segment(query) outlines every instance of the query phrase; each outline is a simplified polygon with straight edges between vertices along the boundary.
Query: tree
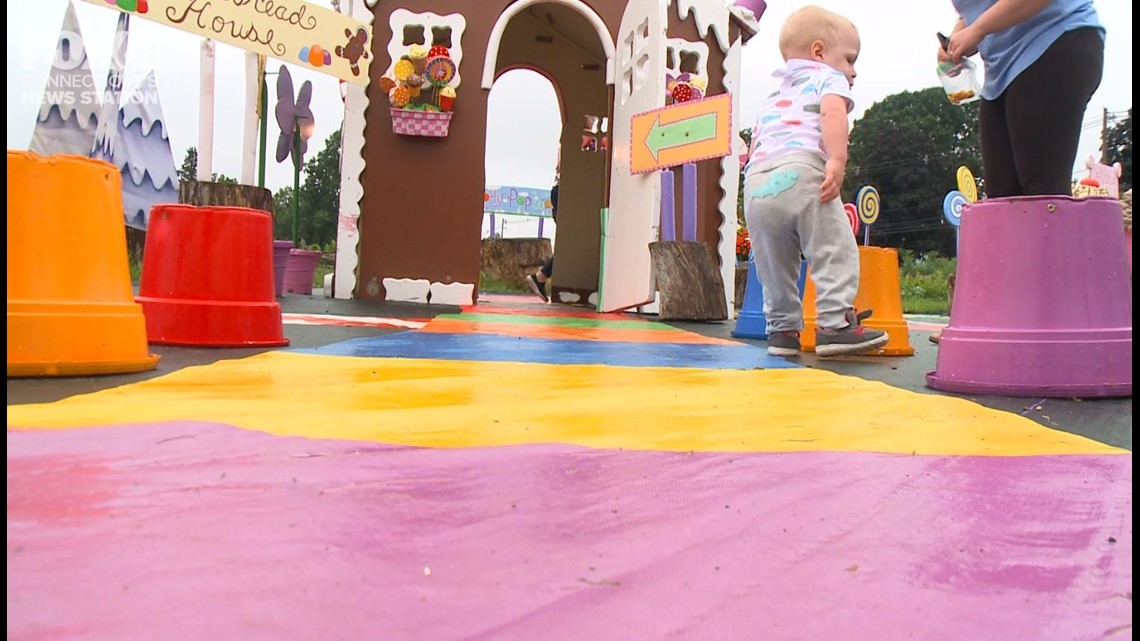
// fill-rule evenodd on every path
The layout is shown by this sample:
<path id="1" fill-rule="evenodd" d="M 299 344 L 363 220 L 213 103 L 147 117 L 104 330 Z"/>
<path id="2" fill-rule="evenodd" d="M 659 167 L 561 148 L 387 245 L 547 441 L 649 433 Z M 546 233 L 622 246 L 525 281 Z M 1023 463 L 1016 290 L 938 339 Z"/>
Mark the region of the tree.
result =
<path id="1" fill-rule="evenodd" d="M 951 105 L 940 86 L 924 90 L 894 94 L 871 106 L 854 125 L 850 136 L 849 159 L 843 193 L 845 202 L 854 202 L 858 190 L 865 185 L 874 186 L 880 195 L 880 214 L 870 233 L 874 243 L 881 246 L 905 248 L 918 254 L 934 251 L 952 256 L 956 253 L 955 229 L 943 221 L 942 204 L 946 194 L 957 188 L 956 175 L 958 167 L 965 165 L 978 177 L 982 172 L 977 102 L 961 106 Z"/>
<path id="2" fill-rule="evenodd" d="M 306 243 L 324 246 L 336 239 L 339 209 L 341 172 L 340 167 L 341 133 L 338 129 L 326 139 L 324 147 L 315 157 L 306 161 L 303 167 L 305 178 L 301 188 L 298 227 L 299 237 Z M 291 209 L 281 210 L 287 213 L 291 225 Z"/>
<path id="3" fill-rule="evenodd" d="M 180 181 L 185 182 L 193 181 L 197 179 L 197 174 L 198 156 L 196 148 L 192 146 L 187 149 L 181 168 L 177 172 Z"/>
<path id="4" fill-rule="evenodd" d="M 1122 166 L 1122 174 L 1120 178 L 1120 191 L 1123 192 L 1132 187 L 1132 110 L 1129 108 L 1127 117 L 1110 127 L 1106 134 L 1106 145 L 1108 152 L 1108 165 L 1119 161 Z"/>
<path id="5" fill-rule="evenodd" d="M 198 154 L 196 148 L 192 146 L 187 149 L 181 168 L 177 172 L 180 182 L 186 182 L 197 180 Z M 238 184 L 237 180 L 223 174 L 212 173 L 212 182 L 222 184 Z"/>
<path id="6" fill-rule="evenodd" d="M 274 208 L 275 212 L 274 221 L 274 238 L 287 240 L 292 238 L 292 207 L 293 187 L 287 186 L 278 190 L 274 195 Z"/>

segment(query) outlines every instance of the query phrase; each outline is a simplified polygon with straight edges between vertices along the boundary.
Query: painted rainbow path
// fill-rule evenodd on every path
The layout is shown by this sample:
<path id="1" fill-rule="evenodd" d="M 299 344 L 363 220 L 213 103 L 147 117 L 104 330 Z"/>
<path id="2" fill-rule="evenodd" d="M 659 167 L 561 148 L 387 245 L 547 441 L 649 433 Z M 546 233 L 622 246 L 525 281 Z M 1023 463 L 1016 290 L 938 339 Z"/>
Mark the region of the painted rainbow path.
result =
<path id="1" fill-rule="evenodd" d="M 183 369 L 161 377 L 47 404 L 8 406 L 8 640 L 391 640 L 920 639 L 1130 639 L 1132 635 L 1132 454 L 961 399 L 913 392 L 770 358 L 759 348 L 618 315 L 480 304 L 479 308 L 408 325 L 414 329 L 306 350 L 279 351 Z"/>

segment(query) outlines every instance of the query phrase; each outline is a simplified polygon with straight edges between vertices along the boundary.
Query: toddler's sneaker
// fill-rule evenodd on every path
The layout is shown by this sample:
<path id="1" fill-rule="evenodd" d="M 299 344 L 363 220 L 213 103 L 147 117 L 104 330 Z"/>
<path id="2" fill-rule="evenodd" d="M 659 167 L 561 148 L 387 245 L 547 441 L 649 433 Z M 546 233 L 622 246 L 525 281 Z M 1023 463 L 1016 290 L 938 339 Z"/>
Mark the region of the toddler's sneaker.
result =
<path id="1" fill-rule="evenodd" d="M 831 330 L 816 328 L 816 354 L 821 357 L 856 354 L 874 351 L 887 343 L 890 338 L 885 332 L 862 327 L 859 323 L 870 315 L 867 311 L 857 315 L 852 310 L 846 313 L 848 325 L 841 329 Z"/>
<path id="2" fill-rule="evenodd" d="M 800 339 L 800 335 L 798 331 L 778 331 L 769 336 L 767 342 L 767 348 L 768 354 L 775 356 L 788 357 L 798 356 L 801 348 Z"/>

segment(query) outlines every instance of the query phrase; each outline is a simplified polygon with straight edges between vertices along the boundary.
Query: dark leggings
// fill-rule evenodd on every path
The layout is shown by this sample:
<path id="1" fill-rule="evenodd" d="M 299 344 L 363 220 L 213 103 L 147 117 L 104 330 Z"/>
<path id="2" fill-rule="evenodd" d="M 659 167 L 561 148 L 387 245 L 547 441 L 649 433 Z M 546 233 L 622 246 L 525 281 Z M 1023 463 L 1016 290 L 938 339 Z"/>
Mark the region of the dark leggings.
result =
<path id="1" fill-rule="evenodd" d="M 1102 80 L 1104 43 L 1098 31 L 1092 28 L 1083 28 L 1064 33 L 995 100 L 983 100 L 979 108 L 986 197 L 1072 194 L 1071 180 L 1086 106 Z"/>
<path id="2" fill-rule="evenodd" d="M 545 275 L 547 279 L 552 276 L 554 263 L 554 256 L 548 259 L 540 269 L 541 273 Z"/>

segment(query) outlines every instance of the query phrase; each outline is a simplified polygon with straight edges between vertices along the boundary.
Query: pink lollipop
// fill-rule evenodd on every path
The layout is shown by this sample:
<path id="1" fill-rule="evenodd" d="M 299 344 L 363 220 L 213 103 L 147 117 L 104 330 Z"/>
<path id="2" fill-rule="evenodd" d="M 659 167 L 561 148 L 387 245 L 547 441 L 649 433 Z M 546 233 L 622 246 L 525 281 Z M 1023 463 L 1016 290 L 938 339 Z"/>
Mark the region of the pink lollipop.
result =
<path id="1" fill-rule="evenodd" d="M 858 235 L 860 224 L 860 220 L 857 207 L 851 203 L 844 204 L 844 209 L 847 216 L 854 235 Z"/>

